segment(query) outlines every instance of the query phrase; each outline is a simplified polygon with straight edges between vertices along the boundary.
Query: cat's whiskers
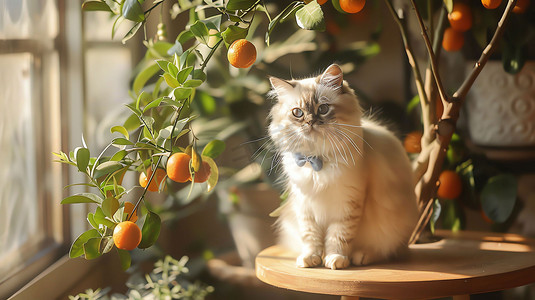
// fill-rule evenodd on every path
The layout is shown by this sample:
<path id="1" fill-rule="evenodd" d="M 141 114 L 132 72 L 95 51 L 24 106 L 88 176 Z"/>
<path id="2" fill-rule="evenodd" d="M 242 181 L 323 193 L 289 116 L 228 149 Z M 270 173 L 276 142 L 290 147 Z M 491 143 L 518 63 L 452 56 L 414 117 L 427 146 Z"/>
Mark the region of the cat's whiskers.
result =
<path id="1" fill-rule="evenodd" d="M 347 148 L 353 162 L 353 165 L 357 164 L 356 163 L 353 154 L 351 150 L 351 145 L 362 157 L 362 155 L 359 150 L 358 147 L 355 147 L 354 142 L 346 136 L 344 136 L 340 131 L 339 133 L 337 128 L 334 128 L 335 130 L 334 134 L 342 141 Z M 347 140 L 346 142 L 346 139 L 350 141 L 349 145 Z"/>
<path id="2" fill-rule="evenodd" d="M 336 146 L 334 147 L 338 148 L 335 144 L 332 138 L 328 133 L 327 135 L 326 135 L 330 142 L 332 146 Z M 338 165 L 338 157 L 336 151 L 334 151 L 336 149 L 333 149 L 333 152 L 335 159 L 335 164 Z M 338 150 L 339 152 L 339 149 Z M 340 154 L 341 156 L 341 153 Z"/>
<path id="3" fill-rule="evenodd" d="M 343 140 L 335 133 L 337 132 L 331 132 L 333 139 L 335 142 L 336 147 L 339 149 L 341 148 L 343 150 L 344 154 L 342 156 L 340 149 L 339 151 L 341 155 L 342 158 L 346 164 L 347 165 L 349 165 L 349 162 L 347 158 L 347 154 L 346 149 L 342 143 Z M 336 141 L 340 141 L 340 144 L 336 143 Z M 340 145 L 340 148 L 338 148 L 338 145 Z M 350 150 L 349 152 L 351 152 Z"/>
<path id="4" fill-rule="evenodd" d="M 359 134 L 347 128 L 342 127 L 338 128 L 340 129 L 346 132 L 346 133 L 350 133 L 356 136 L 362 140 L 365 143 L 373 150 L 373 147 Z M 347 126 L 356 128 L 360 128 L 363 126 L 359 126 L 353 125 L 345 124 L 334 122 L 332 122 L 328 124 L 336 126 L 338 125 Z"/>
<path id="5" fill-rule="evenodd" d="M 353 147 L 358 153 L 362 158 L 363 156 L 362 152 L 360 149 L 353 139 L 345 132 L 342 130 L 338 128 L 334 128 L 338 134 L 340 134 L 348 140 Z"/>

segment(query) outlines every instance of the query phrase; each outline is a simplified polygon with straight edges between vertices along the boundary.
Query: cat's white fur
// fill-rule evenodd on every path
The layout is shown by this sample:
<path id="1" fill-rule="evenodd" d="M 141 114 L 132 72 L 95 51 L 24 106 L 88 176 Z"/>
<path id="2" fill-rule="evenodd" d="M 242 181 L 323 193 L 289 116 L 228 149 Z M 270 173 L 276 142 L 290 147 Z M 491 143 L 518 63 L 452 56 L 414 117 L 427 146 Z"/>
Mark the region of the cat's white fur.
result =
<path id="1" fill-rule="evenodd" d="M 289 196 L 278 220 L 281 244 L 299 253 L 296 264 L 300 267 L 312 267 L 322 265 L 333 269 L 346 268 L 351 262 L 355 265 L 364 265 L 388 259 L 404 251 L 418 216 L 410 162 L 399 140 L 383 126 L 362 118 L 362 110 L 354 93 L 343 79 L 341 69 L 336 65 L 331 65 L 322 75 L 308 79 L 287 81 L 271 77 L 273 95 L 277 100 L 270 114 L 269 134 L 281 158 L 281 163 Z M 301 124 L 292 114 L 292 109 L 299 108 L 305 110 L 306 106 L 318 115 L 317 108 L 323 103 L 328 104 L 332 114 L 329 122 L 307 123 L 313 114 L 304 114 Z M 324 167 L 319 171 L 314 171 L 309 163 L 300 168 L 292 155 L 297 152 L 322 157 Z M 310 100 L 315 96 L 316 102 Z"/>

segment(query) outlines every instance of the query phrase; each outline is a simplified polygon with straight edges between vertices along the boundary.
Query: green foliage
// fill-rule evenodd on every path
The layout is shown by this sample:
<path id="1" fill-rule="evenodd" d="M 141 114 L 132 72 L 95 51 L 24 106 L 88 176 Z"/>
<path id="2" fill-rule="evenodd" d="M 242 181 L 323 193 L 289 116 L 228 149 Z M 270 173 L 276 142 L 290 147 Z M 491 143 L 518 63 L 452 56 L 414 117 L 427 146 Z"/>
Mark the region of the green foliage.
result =
<path id="1" fill-rule="evenodd" d="M 325 30 L 325 25 L 323 13 L 321 7 L 316 1 L 312 1 L 302 7 L 295 12 L 297 23 L 301 28 L 309 30 L 316 30 L 321 31 Z"/>
<path id="2" fill-rule="evenodd" d="M 153 245 L 156 241 L 159 235 L 161 225 L 161 221 L 160 217 L 156 214 L 150 211 L 149 210 L 145 218 L 145 221 L 142 228 L 142 239 L 138 247 L 138 248 L 143 249 L 147 248 Z"/>
<path id="3" fill-rule="evenodd" d="M 69 296 L 69 300 L 113 300 L 126 299 L 130 300 L 141 299 L 172 299 L 201 300 L 214 291 L 213 287 L 205 285 L 199 282 L 190 282 L 184 277 L 189 273 L 189 269 L 185 266 L 188 261 L 188 257 L 182 257 L 179 261 L 167 255 L 163 260 L 158 260 L 154 265 L 154 267 L 150 274 L 146 274 L 142 276 L 138 273 L 133 274 L 130 278 L 127 284 L 129 289 L 126 294 L 115 294 L 109 295 L 110 288 L 93 290 L 89 289 L 75 296 Z M 124 253 L 129 254 L 125 250 Z"/>
<path id="4" fill-rule="evenodd" d="M 94 210 L 86 216 L 91 228 L 79 236 L 71 246 L 70 257 L 84 256 L 88 260 L 113 251 L 113 230 L 118 223 L 126 220 L 127 215 L 124 210 L 125 198 L 140 187 L 123 185 L 123 177 L 128 173 L 145 172 L 149 167 L 165 169 L 167 158 L 175 152 L 191 148 L 193 155 L 191 172 L 193 179 L 202 162 L 207 162 L 211 171 L 206 183 L 194 183 L 178 192 L 176 186 L 166 178 L 160 188 L 179 199 L 178 203 L 185 205 L 201 192 L 211 193 L 219 181 L 219 168 L 215 160 L 225 149 L 225 139 L 250 127 L 238 114 L 236 119 L 227 118 L 232 104 L 233 113 L 239 112 L 249 118 L 254 117 L 247 105 L 240 106 L 251 96 L 250 91 L 255 91 L 254 96 L 262 96 L 269 88 L 265 78 L 261 80 L 248 74 L 248 70 L 240 71 L 238 76 L 232 75 L 227 62 L 221 69 L 225 82 L 216 94 L 206 87 L 208 65 L 211 60 L 223 57 L 220 51 L 237 39 L 250 38 L 261 24 L 260 17 L 267 17 L 266 39 L 268 43 L 271 35 L 280 24 L 292 20 L 304 30 L 323 30 L 325 26 L 324 13 L 315 0 L 306 5 L 300 1 L 292 2 L 273 19 L 263 1 L 258 0 L 180 0 L 173 7 L 173 17 L 180 15 L 186 25 L 179 29 L 176 37 L 168 37 L 165 24 L 159 23 L 156 37 L 143 41 L 146 53 L 135 69 L 130 93 L 132 100 L 126 105 L 129 115 L 110 128 L 113 138 L 100 153 L 91 153 L 83 140 L 82 146 L 68 153 L 54 153 L 58 161 L 73 166 L 88 179 L 78 184 L 93 190 L 69 196 L 62 200 L 62 204 L 89 203 Z M 159 7 L 164 1 L 119 0 L 91 0 L 83 3 L 82 8 L 86 12 L 106 11 L 114 20 L 110 35 L 115 36 L 120 26 L 130 26 L 121 40 L 125 43 L 147 24 L 147 19 L 156 12 L 167 13 Z M 143 220 L 141 250 L 156 244 L 159 235 L 162 219 L 145 199 L 154 176 L 150 176 L 149 182 L 134 202 L 137 215 Z M 273 60 L 287 53 L 311 51 L 313 35 L 296 34 L 284 41 L 275 43 L 273 53 L 265 49 L 263 54 Z M 197 133 L 191 123 L 199 116 L 226 119 L 225 126 L 209 129 L 201 127 Z M 130 268 L 131 260 L 129 252 L 116 249 L 123 268 Z M 377 53 L 378 47 L 365 48 L 369 55 Z M 350 52 L 356 49 L 349 47 Z"/>
<path id="5" fill-rule="evenodd" d="M 504 223 L 511 215 L 515 206 L 517 197 L 517 182 L 515 177 L 510 174 L 500 174 L 489 179 L 487 183 L 483 188 L 481 192 L 481 204 L 484 212 L 490 219 L 497 223 Z"/>

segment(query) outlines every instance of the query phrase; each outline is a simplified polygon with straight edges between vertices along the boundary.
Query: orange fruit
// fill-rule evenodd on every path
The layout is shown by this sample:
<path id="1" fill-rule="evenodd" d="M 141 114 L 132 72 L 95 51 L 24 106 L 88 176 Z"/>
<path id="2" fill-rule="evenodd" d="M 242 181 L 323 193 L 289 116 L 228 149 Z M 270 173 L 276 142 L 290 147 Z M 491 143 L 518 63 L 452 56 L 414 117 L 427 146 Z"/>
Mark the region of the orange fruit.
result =
<path id="1" fill-rule="evenodd" d="M 418 131 L 414 131 L 409 133 L 408 133 L 404 140 L 404 147 L 407 153 L 420 153 L 422 149 L 421 150 L 421 145 L 422 133 Z"/>
<path id="2" fill-rule="evenodd" d="M 238 39 L 232 43 L 228 50 L 227 57 L 231 65 L 237 68 L 247 68 L 251 66 L 256 60 L 257 53 L 254 45 L 250 42 L 245 39 Z"/>
<path id="3" fill-rule="evenodd" d="M 517 0 L 517 1 L 513 9 L 513 12 L 518 14 L 522 14 L 526 12 L 527 9 L 530 4 L 530 0 Z"/>
<path id="4" fill-rule="evenodd" d="M 124 250 L 133 250 L 138 246 L 141 241 L 142 235 L 140 228 L 133 222 L 129 221 L 125 221 L 116 225 L 114 229 L 113 236 L 114 243 L 117 248 Z"/>
<path id="5" fill-rule="evenodd" d="M 351 13 L 356 13 L 360 11 L 364 8 L 366 1 L 364 0 L 340 0 L 339 3 L 341 8 L 344 12 Z"/>
<path id="6" fill-rule="evenodd" d="M 500 6 L 502 0 L 481 0 L 482 3 L 485 8 L 490 9 L 494 9 Z"/>
<path id="7" fill-rule="evenodd" d="M 157 168 L 156 172 L 148 188 L 148 192 L 149 191 L 155 192 L 158 191 L 160 186 L 162 182 L 165 178 L 166 174 L 165 170 L 161 169 L 162 168 Z M 152 168 L 150 167 L 146 170 L 147 174 L 143 172 L 141 172 L 139 178 L 139 182 L 140 186 L 144 188 L 146 187 L 149 180 L 152 175 Z"/>
<path id="8" fill-rule="evenodd" d="M 318 4 L 322 5 L 326 3 L 328 1 L 326 0 L 317 0 Z"/>
<path id="9" fill-rule="evenodd" d="M 130 215 L 132 212 L 135 206 L 133 203 L 129 202 L 125 202 L 124 205 L 124 213 Z M 132 214 L 132 215 L 129 220 L 130 221 L 135 223 L 138 219 L 137 209 L 136 212 Z"/>
<path id="10" fill-rule="evenodd" d="M 463 47 L 464 43 L 464 37 L 463 33 L 454 29 L 450 27 L 445 30 L 444 33 L 442 44 L 443 48 L 447 51 L 451 52 L 460 50 Z"/>
<path id="11" fill-rule="evenodd" d="M 452 28 L 458 31 L 463 32 L 469 30 L 472 26 L 472 15 L 470 7 L 468 5 L 461 2 L 457 2 L 453 6 L 452 12 L 448 14 L 448 19 Z"/>
<path id="12" fill-rule="evenodd" d="M 437 197 L 444 199 L 455 199 L 459 197 L 462 191 L 462 182 L 460 176 L 456 172 L 449 170 L 443 170 L 439 177 L 439 182 L 440 184 L 437 191 Z"/>
<path id="13" fill-rule="evenodd" d="M 167 170 L 167 175 L 172 181 L 183 183 L 191 180 L 191 174 L 190 176 L 189 166 L 191 157 L 184 153 L 178 152 L 171 155 L 168 160 L 166 168 Z"/>
<path id="14" fill-rule="evenodd" d="M 209 164 L 207 162 L 203 161 L 200 168 L 197 172 L 195 172 L 194 182 L 201 183 L 207 181 L 211 173 L 211 168 Z"/>

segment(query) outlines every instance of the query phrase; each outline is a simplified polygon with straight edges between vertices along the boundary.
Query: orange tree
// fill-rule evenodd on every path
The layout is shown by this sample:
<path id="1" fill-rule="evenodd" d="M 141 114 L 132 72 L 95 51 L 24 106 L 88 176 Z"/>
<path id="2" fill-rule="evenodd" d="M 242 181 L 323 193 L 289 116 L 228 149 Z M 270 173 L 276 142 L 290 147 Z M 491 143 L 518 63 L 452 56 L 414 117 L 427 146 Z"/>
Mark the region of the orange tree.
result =
<path id="1" fill-rule="evenodd" d="M 139 216 L 139 222 L 143 222 L 138 248 L 148 248 L 157 240 L 161 221 L 158 214 L 148 209 L 141 210 L 146 195 L 157 172 L 146 172 L 150 170 L 167 169 L 168 177 L 180 178 L 180 182 L 191 181 L 191 187 L 201 181 L 208 192 L 218 183 L 219 170 L 214 160 L 223 150 L 226 143 L 213 139 L 201 149 L 191 123 L 195 118 L 193 107 L 198 89 L 207 79 L 206 68 L 217 51 L 223 51 L 239 39 L 246 46 L 245 51 L 230 53 L 230 58 L 242 62 L 237 67 L 249 67 L 255 56 L 254 46 L 245 41 L 254 30 L 255 18 L 267 18 L 264 43 L 269 46 L 272 35 L 280 24 L 293 20 L 301 29 L 322 31 L 326 29 L 322 5 L 332 5 L 341 14 L 360 11 L 365 4 L 365 0 L 331 0 L 329 4 L 324 1 L 292 1 L 275 15 L 271 14 L 265 0 L 178 0 L 172 10 L 185 21 L 177 36 L 172 38 L 167 37 L 166 24 L 159 23 L 156 37 L 146 40 L 147 52 L 132 83 L 131 94 L 134 101 L 126 106 L 132 114 L 120 124 L 111 128 L 111 132 L 117 133 L 122 136 L 115 138 L 97 155 L 92 157 L 85 143 L 69 153 L 55 153 L 61 162 L 73 165 L 89 179 L 85 185 L 98 192 L 73 195 L 62 200 L 62 204 L 91 203 L 96 205 L 95 211 L 86 217 L 92 228 L 80 235 L 74 242 L 70 251 L 70 257 L 84 256 L 87 260 L 114 250 L 113 232 L 119 223 L 132 220 L 131 215 Z M 438 69 L 438 50 L 445 28 L 445 16 L 454 10 L 453 0 L 444 0 L 438 9 L 441 16 L 435 31 L 432 6 L 436 1 L 407 1 L 415 13 L 427 51 L 429 61 L 424 80 L 408 39 L 403 10 L 394 8 L 391 0 L 383 0 L 400 29 L 409 62 L 412 68 L 422 110 L 423 135 L 420 152 L 415 162 L 416 184 L 415 189 L 421 204 L 422 217 L 413 237 L 414 241 L 430 218 L 438 180 L 448 145 L 452 137 L 460 108 L 468 91 L 494 49 L 504 30 L 504 25 L 515 5 L 515 0 L 505 1 L 492 37 L 464 84 L 452 95 L 446 94 Z M 105 11 L 115 18 L 112 35 L 123 21 L 133 26 L 123 38 L 125 43 L 147 24 L 147 20 L 157 9 L 165 0 L 148 1 L 138 0 L 101 0 L 85 2 L 82 7 L 85 11 Z M 122 186 L 122 178 L 127 171 L 149 174 L 140 197 L 135 201 L 134 208 L 126 213 L 123 197 L 136 187 Z M 124 269 L 130 266 L 129 251 L 117 248 Z M 443 107 L 442 115 L 435 117 L 435 98 L 437 94 Z M 166 169 L 169 160 L 178 153 L 186 158 Z M 423 10 L 428 11 L 427 20 L 421 15 Z M 112 155 L 105 154 L 108 149 L 115 149 Z M 245 52 L 247 57 L 235 57 Z M 463 31 L 467 24 L 461 20 Z"/>

